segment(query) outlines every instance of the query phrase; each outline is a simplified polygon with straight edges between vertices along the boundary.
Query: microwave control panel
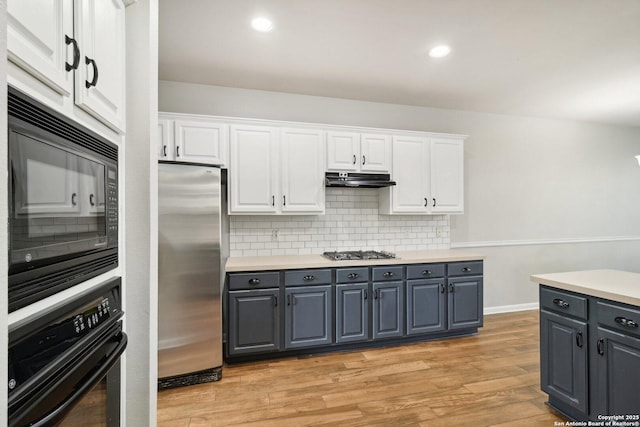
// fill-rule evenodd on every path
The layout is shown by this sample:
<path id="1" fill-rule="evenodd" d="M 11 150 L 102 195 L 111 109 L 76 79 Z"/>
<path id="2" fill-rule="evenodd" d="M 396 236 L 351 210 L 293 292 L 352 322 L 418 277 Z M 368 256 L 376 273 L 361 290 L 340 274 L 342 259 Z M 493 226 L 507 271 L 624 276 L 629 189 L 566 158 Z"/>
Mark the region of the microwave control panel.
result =
<path id="1" fill-rule="evenodd" d="M 107 227 L 107 238 L 110 247 L 117 246 L 118 238 L 118 196 L 117 173 L 117 169 L 110 167 L 107 170 Z"/>

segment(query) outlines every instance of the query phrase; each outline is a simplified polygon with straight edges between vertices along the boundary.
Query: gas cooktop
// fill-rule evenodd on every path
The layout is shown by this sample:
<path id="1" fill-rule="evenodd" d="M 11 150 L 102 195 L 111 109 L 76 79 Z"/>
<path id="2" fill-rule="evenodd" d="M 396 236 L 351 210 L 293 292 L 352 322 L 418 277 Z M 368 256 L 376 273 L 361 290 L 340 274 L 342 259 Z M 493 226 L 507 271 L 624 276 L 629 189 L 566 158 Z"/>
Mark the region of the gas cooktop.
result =
<path id="1" fill-rule="evenodd" d="M 384 259 L 388 259 L 395 258 L 395 254 L 383 251 L 374 251 L 370 250 L 368 251 L 342 251 L 324 252 L 323 256 L 334 261 L 349 260 L 367 260 Z"/>

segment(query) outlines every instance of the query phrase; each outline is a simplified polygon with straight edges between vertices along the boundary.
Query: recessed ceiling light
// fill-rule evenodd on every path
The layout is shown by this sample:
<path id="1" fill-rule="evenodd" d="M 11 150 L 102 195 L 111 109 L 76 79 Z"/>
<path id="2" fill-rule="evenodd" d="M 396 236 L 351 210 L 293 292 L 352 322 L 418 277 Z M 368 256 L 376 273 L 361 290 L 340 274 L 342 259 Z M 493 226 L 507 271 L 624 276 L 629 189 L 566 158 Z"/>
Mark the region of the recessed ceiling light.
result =
<path id="1" fill-rule="evenodd" d="M 267 18 L 263 17 L 258 17 L 254 19 L 253 19 L 251 23 L 252 26 L 254 30 L 261 32 L 268 32 L 272 30 L 273 29 L 273 25 L 272 21 Z"/>
<path id="2" fill-rule="evenodd" d="M 446 45 L 438 45 L 440 46 L 433 47 L 429 52 L 429 56 L 433 58 L 439 58 L 447 56 L 451 51 L 450 47 Z"/>

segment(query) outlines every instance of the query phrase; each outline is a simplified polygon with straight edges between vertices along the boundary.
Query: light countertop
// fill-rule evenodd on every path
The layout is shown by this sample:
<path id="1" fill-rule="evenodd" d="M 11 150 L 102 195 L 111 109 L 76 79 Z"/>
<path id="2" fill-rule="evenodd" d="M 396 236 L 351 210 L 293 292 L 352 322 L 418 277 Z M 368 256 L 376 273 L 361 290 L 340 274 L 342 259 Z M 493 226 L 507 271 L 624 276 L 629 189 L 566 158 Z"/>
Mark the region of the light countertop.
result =
<path id="1" fill-rule="evenodd" d="M 539 284 L 543 284 L 552 287 L 619 302 L 640 306 L 640 274 L 616 270 L 587 270 L 580 271 L 545 274 L 537 274 L 531 276 L 531 281 Z"/>
<path id="2" fill-rule="evenodd" d="M 293 269 L 338 267 L 407 264 L 449 262 L 483 260 L 484 255 L 451 249 L 449 250 L 431 250 L 401 251 L 395 252 L 396 258 L 392 259 L 332 261 L 320 255 L 263 256 L 241 257 L 229 257 L 226 263 L 226 272 L 255 271 L 270 270 Z"/>

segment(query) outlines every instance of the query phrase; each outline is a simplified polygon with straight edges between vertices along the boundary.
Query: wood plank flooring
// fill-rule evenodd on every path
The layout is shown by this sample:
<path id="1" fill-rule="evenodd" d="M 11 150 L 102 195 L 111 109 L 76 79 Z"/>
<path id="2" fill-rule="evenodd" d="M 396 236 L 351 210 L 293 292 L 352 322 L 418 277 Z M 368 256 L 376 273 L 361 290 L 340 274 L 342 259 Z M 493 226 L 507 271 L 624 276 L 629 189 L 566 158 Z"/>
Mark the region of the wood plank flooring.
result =
<path id="1" fill-rule="evenodd" d="M 223 378 L 218 382 L 167 390 L 158 393 L 158 426 L 183 427 L 247 425 L 264 426 L 305 426 L 309 425 L 362 426 L 553 426 L 555 421 L 566 421 L 544 404 L 548 398 L 539 389 L 539 313 L 535 310 L 485 316 L 485 325 L 476 336 L 449 339 L 359 351 L 353 351 L 303 357 L 295 357 L 223 367 Z"/>

